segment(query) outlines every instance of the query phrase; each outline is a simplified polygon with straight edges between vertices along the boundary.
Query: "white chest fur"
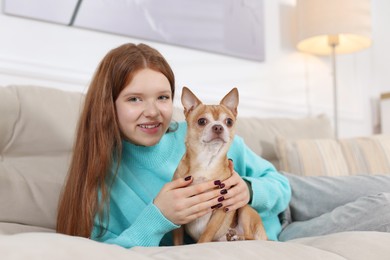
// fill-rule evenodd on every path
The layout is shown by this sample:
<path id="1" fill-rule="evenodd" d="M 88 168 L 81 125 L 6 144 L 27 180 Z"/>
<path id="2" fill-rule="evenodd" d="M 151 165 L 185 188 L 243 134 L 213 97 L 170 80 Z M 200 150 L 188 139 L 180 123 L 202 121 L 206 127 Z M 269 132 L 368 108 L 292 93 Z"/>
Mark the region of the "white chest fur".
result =
<path id="1" fill-rule="evenodd" d="M 209 213 L 205 215 L 185 225 L 186 232 L 195 240 L 198 241 L 201 235 L 204 231 L 210 219 L 212 213 Z"/>

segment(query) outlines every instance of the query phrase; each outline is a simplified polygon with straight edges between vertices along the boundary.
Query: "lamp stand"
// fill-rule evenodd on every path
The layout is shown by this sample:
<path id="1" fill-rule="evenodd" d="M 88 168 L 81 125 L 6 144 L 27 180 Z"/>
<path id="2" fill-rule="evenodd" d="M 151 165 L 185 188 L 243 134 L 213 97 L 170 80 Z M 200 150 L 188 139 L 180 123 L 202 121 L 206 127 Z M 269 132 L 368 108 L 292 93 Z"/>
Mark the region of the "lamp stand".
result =
<path id="1" fill-rule="evenodd" d="M 338 104 L 337 85 L 336 64 L 336 47 L 337 47 L 339 43 L 339 39 L 338 35 L 331 35 L 329 36 L 328 37 L 328 43 L 332 50 L 331 58 L 332 60 L 332 70 L 333 90 L 333 97 L 334 127 L 334 133 L 336 140 L 338 137 Z"/>

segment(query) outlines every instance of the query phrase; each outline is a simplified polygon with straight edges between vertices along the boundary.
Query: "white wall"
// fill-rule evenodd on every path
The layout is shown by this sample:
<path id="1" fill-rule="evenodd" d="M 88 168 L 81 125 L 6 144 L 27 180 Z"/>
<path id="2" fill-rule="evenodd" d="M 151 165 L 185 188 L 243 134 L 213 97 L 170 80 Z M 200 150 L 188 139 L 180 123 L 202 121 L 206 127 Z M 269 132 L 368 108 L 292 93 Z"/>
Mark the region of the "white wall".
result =
<path id="1" fill-rule="evenodd" d="M 239 88 L 241 101 L 239 112 L 241 116 L 254 116 L 267 117 L 276 116 L 299 117 L 324 113 L 332 117 L 333 113 L 332 98 L 332 77 L 329 57 L 319 57 L 298 53 L 294 47 L 294 12 L 295 0 L 264 0 L 265 18 L 265 41 L 266 60 L 262 62 L 251 61 L 137 39 L 74 28 L 0 14 L 0 85 L 15 84 L 33 84 L 70 90 L 85 91 L 89 81 L 98 63 L 109 50 L 125 42 L 146 42 L 159 50 L 171 64 L 175 72 L 178 87 L 176 104 L 180 106 L 178 98 L 183 84 L 189 87 L 203 100 L 208 103 L 217 101 L 235 85 Z M 373 0 L 373 47 L 357 53 L 337 56 L 338 70 L 339 100 L 340 119 L 339 126 L 340 137 L 345 137 L 372 134 L 373 126 L 378 120 L 372 108 L 372 99 L 377 99 L 381 92 L 390 91 L 390 73 L 386 73 L 390 65 L 390 54 L 387 50 L 390 42 L 390 32 L 386 25 L 390 24 L 390 0 Z"/>

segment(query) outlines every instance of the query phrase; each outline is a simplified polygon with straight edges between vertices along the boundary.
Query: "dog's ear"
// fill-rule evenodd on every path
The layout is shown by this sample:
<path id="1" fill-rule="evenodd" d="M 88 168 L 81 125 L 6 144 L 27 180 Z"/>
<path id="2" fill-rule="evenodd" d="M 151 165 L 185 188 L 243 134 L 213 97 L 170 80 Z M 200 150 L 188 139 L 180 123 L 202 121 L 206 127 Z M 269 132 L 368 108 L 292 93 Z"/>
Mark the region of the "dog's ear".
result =
<path id="1" fill-rule="evenodd" d="M 231 110 L 235 117 L 236 115 L 237 117 L 237 109 L 239 102 L 239 95 L 238 90 L 237 88 L 233 88 L 229 93 L 225 95 L 225 97 L 221 100 L 220 104 L 223 105 L 224 105 L 230 110 Z"/>
<path id="2" fill-rule="evenodd" d="M 184 108 L 184 114 L 187 116 L 188 113 L 194 109 L 199 105 L 202 103 L 188 88 L 184 86 L 182 90 L 182 92 L 181 101 Z"/>

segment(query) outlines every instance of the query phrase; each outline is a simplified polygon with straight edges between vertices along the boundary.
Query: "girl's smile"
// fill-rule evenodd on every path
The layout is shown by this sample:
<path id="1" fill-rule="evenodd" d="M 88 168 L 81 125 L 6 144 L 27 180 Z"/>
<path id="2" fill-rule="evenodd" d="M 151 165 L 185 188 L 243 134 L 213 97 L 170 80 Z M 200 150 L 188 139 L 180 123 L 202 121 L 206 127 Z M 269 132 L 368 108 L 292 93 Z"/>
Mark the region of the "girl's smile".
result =
<path id="1" fill-rule="evenodd" d="M 151 123 L 149 124 L 141 124 L 138 126 L 142 129 L 140 130 L 148 134 L 154 134 L 158 132 L 160 127 L 163 125 L 160 123 Z"/>

